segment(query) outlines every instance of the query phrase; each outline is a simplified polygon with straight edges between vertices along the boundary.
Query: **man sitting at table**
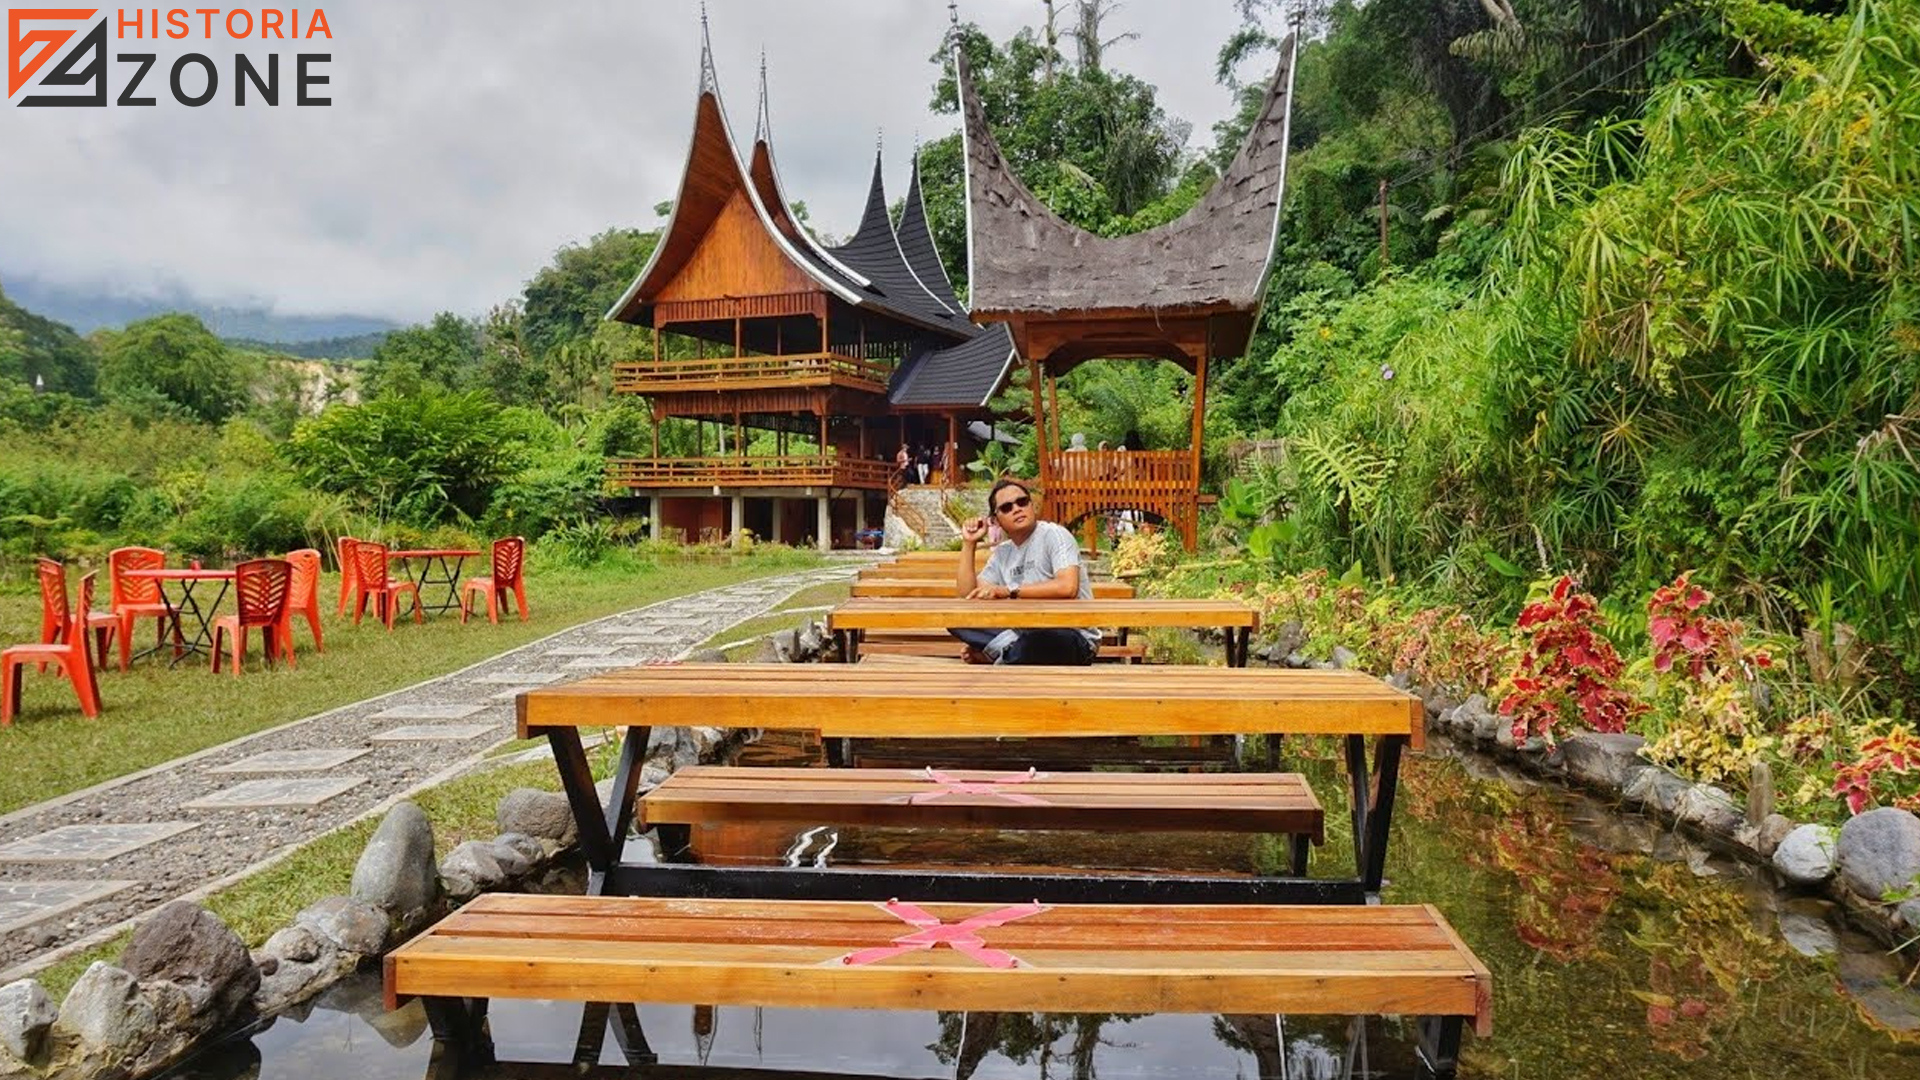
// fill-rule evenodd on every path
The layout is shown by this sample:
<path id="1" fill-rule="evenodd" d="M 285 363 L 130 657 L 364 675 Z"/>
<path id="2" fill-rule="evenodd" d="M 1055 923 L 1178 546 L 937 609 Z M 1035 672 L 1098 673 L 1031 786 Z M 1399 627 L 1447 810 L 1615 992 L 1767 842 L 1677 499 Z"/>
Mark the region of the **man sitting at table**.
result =
<path id="1" fill-rule="evenodd" d="M 978 518 L 964 525 L 957 574 L 957 595 L 970 600 L 1091 600 L 1091 581 L 1081 566 L 1078 545 L 1071 532 L 1057 524 L 1039 520 L 1030 490 L 1020 480 L 1002 479 L 993 487 L 987 501 L 989 517 Z M 1005 630 L 954 628 L 949 631 L 968 645 L 965 655 L 967 662 L 1039 665 L 1091 665 L 1101 636 L 1098 630 L 1068 628 L 1010 629 Z M 988 532 L 990 520 L 1005 532 L 1007 539 L 996 545 L 986 565 L 976 573 L 976 548 Z"/>

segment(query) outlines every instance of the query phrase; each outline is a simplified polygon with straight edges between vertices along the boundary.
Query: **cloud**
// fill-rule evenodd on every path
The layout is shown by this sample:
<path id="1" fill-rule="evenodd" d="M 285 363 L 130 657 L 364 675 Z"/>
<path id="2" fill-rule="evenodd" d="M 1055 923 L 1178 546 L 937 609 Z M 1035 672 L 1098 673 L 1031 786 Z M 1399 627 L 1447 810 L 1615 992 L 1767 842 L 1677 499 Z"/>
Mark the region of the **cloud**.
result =
<path id="1" fill-rule="evenodd" d="M 587 0 L 533 5 L 514 0 L 469 0 L 456 4 L 356 1 L 324 4 L 334 38 L 287 42 L 114 39 L 109 16 L 109 53 L 152 51 L 160 56 L 140 91 L 159 99 L 154 108 L 0 110 L 0 271 L 139 297 L 183 293 L 210 304 L 265 307 L 284 315 L 348 312 L 417 322 L 442 309 L 475 314 L 514 295 L 557 249 L 612 226 L 653 227 L 653 205 L 673 196 L 684 157 L 698 72 L 699 12 L 693 0 Z M 710 17 L 717 69 L 736 135 L 752 138 L 760 50 L 765 47 L 783 178 L 823 230 L 845 236 L 859 219 L 876 130 L 885 130 L 890 192 L 904 190 L 910 144 L 952 131 L 955 120 L 927 109 L 936 68 L 929 60 L 948 22 L 940 0 L 713 0 Z M 1237 22 L 1232 0 L 1132 0 L 1114 18 L 1141 39 L 1115 47 L 1107 62 L 1159 85 L 1167 110 L 1194 123 L 1198 142 L 1232 102 L 1212 81 L 1215 53 Z M 166 75 L 178 56 L 195 50 L 215 59 L 222 86 L 213 104 L 191 109 L 172 100 Z M 264 67 L 267 52 L 281 53 L 281 106 L 232 107 L 234 51 Z M 1002 39 L 1043 16 L 1038 0 L 963 0 L 961 14 Z M 330 108 L 293 107 L 294 54 L 325 51 Z M 122 90 L 130 67 L 109 65 L 110 98 Z"/>

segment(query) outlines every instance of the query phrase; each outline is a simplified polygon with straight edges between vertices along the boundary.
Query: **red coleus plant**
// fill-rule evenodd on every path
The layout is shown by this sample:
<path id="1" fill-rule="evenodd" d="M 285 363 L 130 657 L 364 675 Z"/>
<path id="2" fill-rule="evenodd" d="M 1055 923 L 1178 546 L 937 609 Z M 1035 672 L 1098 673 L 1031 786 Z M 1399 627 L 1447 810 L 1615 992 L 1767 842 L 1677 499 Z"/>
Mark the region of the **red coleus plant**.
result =
<path id="1" fill-rule="evenodd" d="M 1596 731 L 1615 733 L 1623 731 L 1629 719 L 1646 708 L 1616 686 L 1625 666 L 1612 644 L 1599 633 L 1601 617 L 1595 597 L 1577 590 L 1574 578 L 1565 575 L 1555 582 L 1547 597 L 1524 606 L 1515 625 L 1525 643 L 1515 671 L 1508 680 L 1509 693 L 1501 700 L 1500 713 L 1512 719 L 1515 744 L 1523 744 L 1530 735 L 1538 735 L 1552 742 L 1554 726 L 1574 717 Z"/>
<path id="2" fill-rule="evenodd" d="M 1860 757 L 1852 763 L 1839 766 L 1835 774 L 1834 794 L 1845 799 L 1851 813 L 1857 815 L 1882 801 L 1920 814 L 1920 793 L 1900 794 L 1894 790 L 1896 779 L 1920 772 L 1920 738 L 1911 729 L 1900 728 L 1862 743 Z"/>
<path id="3" fill-rule="evenodd" d="M 1742 644 L 1743 627 L 1738 621 L 1708 618 L 1698 612 L 1714 598 L 1711 593 L 1692 583 L 1690 570 L 1680 575 L 1672 584 L 1656 590 L 1648 602 L 1649 634 L 1655 650 L 1653 660 L 1656 671 L 1669 672 L 1677 660 L 1684 660 L 1688 674 L 1697 680 L 1708 672 L 1710 663 L 1717 662 L 1723 668 L 1747 667 L 1768 668 L 1773 662 L 1765 650 L 1746 650 Z"/>

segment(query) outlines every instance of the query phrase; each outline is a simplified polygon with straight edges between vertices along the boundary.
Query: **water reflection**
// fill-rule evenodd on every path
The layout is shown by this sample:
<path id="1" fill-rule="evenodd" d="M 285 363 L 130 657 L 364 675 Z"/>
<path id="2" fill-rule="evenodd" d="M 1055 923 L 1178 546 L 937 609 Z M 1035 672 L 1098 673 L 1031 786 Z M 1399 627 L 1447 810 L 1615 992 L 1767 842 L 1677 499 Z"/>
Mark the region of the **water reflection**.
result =
<path id="1" fill-rule="evenodd" d="M 1778 894 L 1768 881 L 1657 826 L 1478 760 L 1430 757 L 1407 768 L 1389 863 L 1388 902 L 1434 902 L 1495 974 L 1495 1036 L 1465 1042 L 1461 1076 L 1491 1078 L 1792 1077 L 1796 1080 L 1886 1080 L 1920 1076 L 1920 996 L 1900 985 L 1907 972 L 1821 900 Z M 489 1079 L 575 1076 L 754 1077 L 769 1069 L 789 1075 L 1010 1080 L 1118 1080 L 1170 1077 L 1404 1080 L 1417 1075 L 1414 1025 L 1390 1018 L 1359 1023 L 1327 1017 L 1101 1016 L 611 1006 L 497 1001 L 488 1020 L 500 1063 L 471 1075 Z M 1275 853 L 1242 837 L 916 834 L 822 827 L 718 832 L 699 837 L 704 857 L 747 862 L 942 862 L 1004 866 L 1104 866 L 1151 858 L 1182 870 L 1245 874 Z M 176 1071 L 175 1080 L 348 1077 L 358 1080 L 433 1080 L 425 1018 L 417 1004 L 389 1015 L 380 1011 L 378 975 L 370 973 Z M 1332 819 L 1346 812 L 1332 762 L 1303 761 Z M 1340 830 L 1332 830 L 1318 865 L 1346 866 Z"/>

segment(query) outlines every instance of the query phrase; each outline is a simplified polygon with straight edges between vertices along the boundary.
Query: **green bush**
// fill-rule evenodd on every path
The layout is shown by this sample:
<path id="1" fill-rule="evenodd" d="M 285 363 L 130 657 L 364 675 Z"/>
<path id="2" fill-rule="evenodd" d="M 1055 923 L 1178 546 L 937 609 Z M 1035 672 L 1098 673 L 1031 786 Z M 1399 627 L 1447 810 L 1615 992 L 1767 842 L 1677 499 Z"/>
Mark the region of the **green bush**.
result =
<path id="1" fill-rule="evenodd" d="M 453 394 L 430 390 L 416 396 L 383 398 L 356 406 L 336 406 L 297 426 L 284 451 L 302 480 L 315 488 L 347 496 L 357 508 L 380 517 L 426 526 L 452 520 L 469 521 L 484 516 L 498 486 L 521 468 L 527 455 L 525 424 L 520 417 L 505 413 L 484 392 Z"/>

